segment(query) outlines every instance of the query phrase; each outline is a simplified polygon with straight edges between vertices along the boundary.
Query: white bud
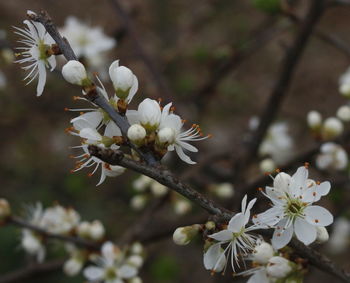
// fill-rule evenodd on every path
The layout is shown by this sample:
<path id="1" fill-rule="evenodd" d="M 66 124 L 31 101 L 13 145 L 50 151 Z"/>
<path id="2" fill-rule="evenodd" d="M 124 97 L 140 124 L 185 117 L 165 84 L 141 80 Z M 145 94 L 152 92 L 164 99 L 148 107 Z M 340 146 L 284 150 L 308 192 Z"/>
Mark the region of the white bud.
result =
<path id="1" fill-rule="evenodd" d="M 174 209 L 176 214 L 181 215 L 185 214 L 191 210 L 191 204 L 186 200 L 177 200 L 174 205 Z"/>
<path id="2" fill-rule="evenodd" d="M 350 97 L 350 83 L 345 83 L 341 84 L 339 88 L 339 92 L 344 96 L 348 98 Z"/>
<path id="3" fill-rule="evenodd" d="M 259 165 L 261 172 L 265 173 L 266 172 L 272 172 L 276 169 L 276 165 L 274 161 L 270 158 L 265 158 L 267 159 L 262 160 Z"/>
<path id="4" fill-rule="evenodd" d="M 86 70 L 83 64 L 78 61 L 74 60 L 70 60 L 63 66 L 62 70 L 62 74 L 65 80 L 72 84 L 78 85 L 81 86 L 85 85 L 89 80 L 87 76 Z"/>
<path id="5" fill-rule="evenodd" d="M 320 127 L 322 122 L 322 118 L 321 114 L 317 111 L 310 111 L 307 115 L 307 122 L 308 126 L 312 129 L 316 129 Z"/>
<path id="6" fill-rule="evenodd" d="M 143 175 L 142 175 L 133 182 L 133 186 L 134 190 L 138 192 L 142 192 L 146 190 L 146 189 L 153 181 L 153 179 L 147 176 Z"/>
<path id="7" fill-rule="evenodd" d="M 143 247 L 141 243 L 137 242 L 136 242 L 132 244 L 131 249 L 131 253 L 135 254 L 139 254 L 143 253 Z"/>
<path id="8" fill-rule="evenodd" d="M 197 235 L 201 227 L 201 226 L 197 224 L 189 226 L 181 227 L 180 227 L 175 230 L 173 234 L 173 240 L 175 244 L 180 245 L 185 245 L 189 244 L 192 239 Z"/>
<path id="9" fill-rule="evenodd" d="M 327 118 L 324 123 L 323 128 L 325 138 L 330 139 L 338 136 L 343 132 L 344 128 L 342 123 L 339 119 L 334 117 L 329 117 L 331 118 Z"/>
<path id="10" fill-rule="evenodd" d="M 147 198 L 145 196 L 141 195 L 138 195 L 134 196 L 131 200 L 131 207 L 136 210 L 140 210 L 144 208 L 147 202 Z"/>
<path id="11" fill-rule="evenodd" d="M 155 130 L 159 126 L 161 118 L 161 110 L 159 104 L 156 100 L 151 100 L 153 99 L 146 98 L 139 104 L 138 108 L 138 112 L 140 123 L 149 131 L 151 131 Z"/>
<path id="12" fill-rule="evenodd" d="M 262 242 L 254 248 L 253 258 L 253 262 L 254 261 L 261 264 L 266 264 L 269 260 L 269 259 L 273 257 L 274 253 L 273 247 L 269 244 L 265 242 Z"/>
<path id="13" fill-rule="evenodd" d="M 287 276 L 292 270 L 292 268 L 289 260 L 279 256 L 275 256 L 269 259 L 266 269 L 267 274 L 272 277 L 277 278 L 283 278 Z"/>
<path id="14" fill-rule="evenodd" d="M 80 237 L 84 238 L 88 238 L 90 235 L 90 223 L 87 222 L 87 221 L 83 221 L 80 223 L 79 224 L 77 228 L 77 232 Z"/>
<path id="15" fill-rule="evenodd" d="M 100 240 L 104 237 L 105 233 L 105 229 L 103 225 L 99 220 L 94 220 L 90 225 L 90 238 L 94 240 Z"/>
<path id="16" fill-rule="evenodd" d="M 349 122 L 350 120 L 350 106 L 346 105 L 344 105 L 340 107 L 337 111 L 337 117 L 341 120 L 345 122 Z"/>
<path id="17" fill-rule="evenodd" d="M 157 134 L 158 140 L 160 144 L 173 144 L 175 140 L 175 133 L 174 129 L 167 127 L 160 129 L 159 132 Z"/>
<path id="18" fill-rule="evenodd" d="M 215 222 L 211 221 L 207 221 L 209 222 L 206 222 L 205 227 L 207 230 L 211 230 L 215 229 L 216 225 Z"/>
<path id="19" fill-rule="evenodd" d="M 73 257 L 74 258 L 71 258 L 64 263 L 63 269 L 64 273 L 68 276 L 74 276 L 78 274 L 82 268 L 83 266 L 83 262 L 77 258 Z"/>
<path id="20" fill-rule="evenodd" d="M 5 218 L 11 214 L 11 209 L 9 204 L 7 200 L 2 198 L 0 200 L 0 219 L 1 219 Z"/>
<path id="21" fill-rule="evenodd" d="M 127 260 L 127 263 L 137 268 L 140 268 L 143 264 L 143 258 L 139 255 L 134 255 L 130 256 Z"/>
<path id="22" fill-rule="evenodd" d="M 142 126 L 138 124 L 133 124 L 135 125 L 131 125 L 128 130 L 127 135 L 130 140 L 136 143 L 140 143 L 143 141 L 146 136 L 146 130 Z"/>
<path id="23" fill-rule="evenodd" d="M 142 283 L 143 282 L 141 278 L 139 277 L 135 277 L 131 278 L 128 282 L 129 283 Z"/>
<path id="24" fill-rule="evenodd" d="M 214 193 L 219 197 L 224 199 L 232 197 L 234 194 L 234 188 L 232 184 L 230 183 L 222 183 L 220 184 L 214 185 L 212 188 Z"/>
<path id="25" fill-rule="evenodd" d="M 322 226 L 318 226 L 316 227 L 317 231 L 317 235 L 316 240 L 318 243 L 324 243 L 328 241 L 329 240 L 329 236 L 328 232 L 326 228 Z"/>
<path id="26" fill-rule="evenodd" d="M 152 193 L 156 196 L 159 197 L 164 195 L 168 192 L 168 188 L 165 186 L 155 181 L 154 180 L 151 184 L 150 188 Z"/>

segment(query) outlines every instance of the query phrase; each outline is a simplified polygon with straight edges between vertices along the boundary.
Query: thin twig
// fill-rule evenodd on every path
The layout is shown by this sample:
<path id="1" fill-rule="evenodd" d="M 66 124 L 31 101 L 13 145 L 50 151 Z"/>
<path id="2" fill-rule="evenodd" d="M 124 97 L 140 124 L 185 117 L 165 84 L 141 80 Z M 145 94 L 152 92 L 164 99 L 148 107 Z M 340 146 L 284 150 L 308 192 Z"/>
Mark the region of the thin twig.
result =
<path id="1" fill-rule="evenodd" d="M 48 13 L 46 11 L 42 11 L 38 14 L 28 14 L 29 19 L 36 22 L 40 22 L 55 41 L 58 46 L 60 50 L 67 60 L 77 60 L 77 58 L 67 39 L 63 38 L 58 31 L 57 27 L 56 27 Z M 89 92 L 86 96 L 90 101 L 98 106 L 105 111 L 121 130 L 123 136 L 127 139 L 127 132 L 130 125 L 128 121 L 125 116 L 120 115 L 108 102 L 104 96 L 98 91 L 98 88 L 95 89 L 97 90 Z M 146 152 L 141 152 L 134 144 L 129 141 L 128 145 L 134 150 L 149 164 L 154 165 L 158 164 L 158 162 L 153 155 Z"/>
<path id="2" fill-rule="evenodd" d="M 63 266 L 64 260 L 60 259 L 59 260 L 55 260 L 39 264 L 40 263 L 32 264 L 22 269 L 16 270 L 3 275 L 0 278 L 0 283 L 6 283 L 27 282 L 28 279 L 35 276 L 44 274 L 49 273 L 53 271 L 58 270 Z"/>
<path id="3" fill-rule="evenodd" d="M 8 223 L 24 228 L 29 229 L 47 238 L 58 240 L 75 244 L 76 246 L 85 248 L 93 250 L 100 250 L 100 244 L 96 243 L 77 237 L 52 233 L 42 228 L 35 225 L 29 223 L 22 219 L 15 216 L 12 216 L 8 218 Z"/>

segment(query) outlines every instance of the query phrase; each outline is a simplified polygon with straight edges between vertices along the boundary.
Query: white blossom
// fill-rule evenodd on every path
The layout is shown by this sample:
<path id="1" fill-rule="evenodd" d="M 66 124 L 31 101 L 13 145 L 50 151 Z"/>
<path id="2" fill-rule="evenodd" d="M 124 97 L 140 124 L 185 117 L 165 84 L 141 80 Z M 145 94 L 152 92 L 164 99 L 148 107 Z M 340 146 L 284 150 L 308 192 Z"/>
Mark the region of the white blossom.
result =
<path id="1" fill-rule="evenodd" d="M 136 210 L 140 210 L 144 208 L 148 200 L 146 196 L 142 195 L 137 195 L 133 196 L 130 202 L 131 207 Z"/>
<path id="2" fill-rule="evenodd" d="M 342 105 L 337 111 L 337 117 L 341 120 L 345 122 L 349 122 L 350 120 L 350 106 L 346 105 Z"/>
<path id="3" fill-rule="evenodd" d="M 273 172 L 276 168 L 277 167 L 274 161 L 272 161 L 274 160 L 270 158 L 266 158 L 262 160 L 259 165 L 260 169 L 260 171 L 264 173 L 269 172 Z"/>
<path id="4" fill-rule="evenodd" d="M 60 33 L 67 38 L 69 42 L 77 57 L 90 59 L 100 55 L 103 52 L 110 50 L 116 46 L 116 42 L 113 38 L 106 36 L 103 32 L 102 28 L 98 27 L 92 27 L 86 24 L 75 17 L 70 16 L 66 19 L 64 27 L 60 29 Z"/>
<path id="5" fill-rule="evenodd" d="M 321 127 L 322 123 L 322 118 L 321 114 L 317 111 L 313 110 L 313 111 L 308 112 L 307 117 L 307 122 L 308 126 L 312 129 L 316 129 L 320 127 Z"/>
<path id="6" fill-rule="evenodd" d="M 296 173 L 292 176 L 282 172 L 275 177 L 273 187 L 266 187 L 266 191 L 264 195 L 271 200 L 273 206 L 266 211 L 253 217 L 253 222 L 256 224 L 266 228 L 270 227 L 275 229 L 272 240 L 272 244 L 275 249 L 280 249 L 289 243 L 294 233 L 300 241 L 307 245 L 315 241 L 317 234 L 316 226 L 329 226 L 333 221 L 333 216 L 328 210 L 320 206 L 312 204 L 318 201 L 323 196 L 327 195 L 330 190 L 331 184 L 327 181 L 321 183 L 308 179 L 308 169 L 305 167 L 299 167 Z"/>
<path id="7" fill-rule="evenodd" d="M 269 259 L 273 257 L 274 255 L 274 250 L 272 246 L 268 243 L 263 241 L 260 241 L 255 247 L 252 256 L 252 260 L 260 264 L 264 264 L 268 263 Z"/>
<path id="8" fill-rule="evenodd" d="M 346 72 L 340 77 L 339 82 L 339 91 L 342 95 L 346 97 L 350 97 L 350 68 L 348 68 Z"/>
<path id="9" fill-rule="evenodd" d="M 98 220 L 94 220 L 90 225 L 90 238 L 94 240 L 100 240 L 104 237 L 105 233 L 105 229 L 102 223 Z"/>
<path id="10" fill-rule="evenodd" d="M 330 139 L 334 138 L 338 136 L 343 133 L 344 128 L 343 124 L 338 118 L 334 117 L 329 117 L 324 121 L 323 128 L 323 134 L 326 139 Z"/>
<path id="11" fill-rule="evenodd" d="M 329 251 L 335 254 L 340 253 L 347 249 L 350 243 L 350 221 L 344 217 L 339 217 L 334 223 L 333 230 L 330 237 L 328 244 L 328 247 Z"/>
<path id="12" fill-rule="evenodd" d="M 103 243 L 101 250 L 101 256 L 96 258 L 93 260 L 96 266 L 89 266 L 84 269 L 83 273 L 87 280 L 90 282 L 102 281 L 106 283 L 110 283 L 123 282 L 136 276 L 138 272 L 138 268 L 128 263 L 128 259 L 123 251 L 110 242 Z"/>
<path id="13" fill-rule="evenodd" d="M 288 132 L 288 124 L 283 122 L 279 122 L 272 125 L 269 129 L 266 137 L 262 143 L 259 149 L 259 153 L 262 157 L 267 155 L 271 157 L 275 163 L 279 165 L 283 164 L 290 159 L 290 156 L 293 151 L 293 147 L 294 145 L 293 141 Z"/>
<path id="14" fill-rule="evenodd" d="M 69 259 L 64 263 L 63 268 L 64 273 L 68 276 L 74 276 L 78 274 L 81 270 L 83 266 L 84 262 L 82 259 L 75 257 L 73 257 Z"/>
<path id="15" fill-rule="evenodd" d="M 188 200 L 184 199 L 176 199 L 174 203 L 174 209 L 175 213 L 179 215 L 183 215 L 187 213 L 191 210 L 191 204 Z"/>
<path id="16" fill-rule="evenodd" d="M 141 144 L 146 136 L 146 132 L 145 128 L 138 124 L 133 124 L 135 125 L 131 125 L 128 130 L 127 135 L 130 140 L 137 144 Z"/>
<path id="17" fill-rule="evenodd" d="M 222 183 L 218 184 L 215 184 L 210 186 L 209 189 L 217 196 L 223 199 L 231 198 L 234 194 L 234 186 L 230 183 Z"/>
<path id="18" fill-rule="evenodd" d="M 46 68 L 50 68 L 51 71 L 55 69 L 56 65 L 56 61 L 55 57 L 48 52 L 50 48 L 54 41 L 50 35 L 46 31 L 45 27 L 41 23 L 25 20 L 24 23 L 27 27 L 23 28 L 13 27 L 17 30 L 14 32 L 23 38 L 17 42 L 24 44 L 26 46 L 17 48 L 22 53 L 20 53 L 23 58 L 16 61 L 18 63 L 27 65 L 22 68 L 28 73 L 24 80 L 29 79 L 28 84 L 38 77 L 37 96 L 40 96 L 43 92 L 44 87 L 46 82 Z M 28 10 L 27 14 L 32 14 L 34 13 Z"/>
<path id="19" fill-rule="evenodd" d="M 342 170 L 346 168 L 348 164 L 348 156 L 346 151 L 339 145 L 332 142 L 327 142 L 322 145 L 320 149 L 320 153 L 317 157 L 316 160 L 316 164 L 319 169 L 323 170 L 327 169 Z"/>
<path id="20" fill-rule="evenodd" d="M 85 85 L 89 80 L 84 65 L 78 61 L 74 60 L 70 60 L 63 66 L 62 70 L 62 74 L 65 80 L 72 84 L 73 84 L 81 86 Z"/>
<path id="21" fill-rule="evenodd" d="M 292 271 L 291 262 L 283 257 L 279 256 L 275 256 L 271 258 L 270 258 L 267 265 L 266 270 L 267 274 L 272 277 L 280 279 L 285 277 Z"/>
<path id="22" fill-rule="evenodd" d="M 153 181 L 150 186 L 150 189 L 153 195 L 157 197 L 160 197 L 164 195 L 168 192 L 168 188 L 165 186 L 156 181 L 152 180 Z"/>
<path id="23" fill-rule="evenodd" d="M 109 70 L 109 75 L 111 80 L 112 80 L 115 91 L 117 97 L 124 100 L 128 103 L 130 103 L 130 102 L 136 93 L 138 89 L 138 80 L 136 76 L 134 75 L 130 69 L 124 66 L 119 66 L 119 60 L 116 60 L 110 65 Z"/>
<path id="24" fill-rule="evenodd" d="M 240 213 L 235 214 L 229 222 L 227 228 L 216 233 L 209 235 L 209 237 L 217 241 L 217 243 L 213 244 L 207 251 L 204 256 L 204 261 L 206 268 L 210 266 L 214 271 L 219 270 L 222 264 L 223 258 L 227 258 L 231 257 L 231 265 L 233 270 L 235 271 L 235 265 L 239 266 L 239 261 L 240 257 L 247 256 L 253 252 L 258 238 L 254 235 L 248 233 L 258 228 L 255 225 L 247 227 L 250 217 L 250 211 L 256 201 L 256 199 L 251 200 L 247 206 L 247 198 L 246 194 L 242 201 L 242 207 Z M 221 252 L 223 245 L 227 245 L 223 252 Z"/>

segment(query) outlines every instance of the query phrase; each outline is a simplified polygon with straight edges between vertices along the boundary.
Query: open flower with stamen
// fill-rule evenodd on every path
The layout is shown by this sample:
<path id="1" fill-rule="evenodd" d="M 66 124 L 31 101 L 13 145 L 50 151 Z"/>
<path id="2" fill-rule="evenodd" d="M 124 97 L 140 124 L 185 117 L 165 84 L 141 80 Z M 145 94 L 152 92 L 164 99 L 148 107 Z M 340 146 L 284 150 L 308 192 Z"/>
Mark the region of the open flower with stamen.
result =
<path id="1" fill-rule="evenodd" d="M 218 242 L 210 246 L 204 256 L 204 261 L 206 268 L 211 267 L 212 271 L 216 272 L 220 269 L 217 268 L 222 265 L 223 258 L 226 257 L 228 261 L 231 256 L 231 265 L 234 272 L 236 266 L 240 267 L 239 262 L 241 258 L 247 256 L 253 252 L 257 241 L 258 237 L 249 233 L 249 232 L 259 228 L 255 225 L 247 227 L 250 217 L 250 211 L 255 203 L 256 199 L 251 200 L 247 206 L 247 195 L 245 195 L 242 201 L 242 211 L 233 216 L 226 229 L 210 235 L 208 236 Z M 223 245 L 227 245 L 222 253 L 221 250 Z"/>
<path id="2" fill-rule="evenodd" d="M 44 27 L 41 23 L 33 22 L 25 19 L 24 23 L 27 27 L 23 28 L 13 27 L 17 30 L 14 32 L 23 38 L 17 42 L 24 44 L 25 46 L 17 48 L 16 49 L 20 50 L 20 54 L 23 58 L 16 61 L 16 63 L 25 64 L 27 65 L 22 68 L 28 73 L 24 80 L 29 79 L 28 84 L 38 77 L 37 96 L 40 96 L 43 92 L 44 87 L 46 82 L 46 68 L 50 68 L 51 72 L 56 66 L 56 61 L 55 56 L 50 53 L 51 45 L 55 42 L 50 35 L 46 31 Z M 28 10 L 27 14 L 32 14 L 34 13 Z"/>
<path id="3" fill-rule="evenodd" d="M 263 192 L 266 197 L 270 199 L 272 203 L 272 207 L 266 211 L 253 217 L 253 223 L 264 228 L 275 228 L 272 240 L 272 243 L 275 249 L 279 249 L 287 245 L 290 241 L 294 233 L 299 240 L 307 245 L 315 241 L 317 234 L 316 226 L 329 226 L 333 221 L 333 216 L 328 210 L 320 206 L 312 204 L 318 201 L 323 196 L 327 195 L 330 190 L 331 184 L 327 181 L 321 183 L 308 179 L 308 170 L 306 166 L 299 167 L 295 174 L 292 176 L 282 172 L 275 177 L 273 187 L 266 187 L 266 192 Z"/>
<path id="4" fill-rule="evenodd" d="M 128 257 L 126 257 L 125 253 L 112 243 L 111 242 L 107 242 L 102 245 L 101 253 L 102 255 L 93 260 L 97 266 L 89 266 L 84 269 L 83 273 L 89 282 L 121 283 L 136 276 L 137 276 L 139 266 L 136 267 L 134 264 L 128 262 Z"/>
<path id="5" fill-rule="evenodd" d="M 165 144 L 167 147 L 167 151 L 173 151 L 174 149 L 180 158 L 180 159 L 189 164 L 195 164 L 196 162 L 192 161 L 190 157 L 185 154 L 185 150 L 192 152 L 198 152 L 198 149 L 189 143 L 190 142 L 203 140 L 208 138 L 211 135 L 203 136 L 199 127 L 199 126 L 194 124 L 190 129 L 186 130 L 182 130 L 184 123 L 184 121 L 177 115 L 171 112 L 171 102 L 164 107 L 162 111 L 158 133 L 159 137 L 159 142 Z"/>

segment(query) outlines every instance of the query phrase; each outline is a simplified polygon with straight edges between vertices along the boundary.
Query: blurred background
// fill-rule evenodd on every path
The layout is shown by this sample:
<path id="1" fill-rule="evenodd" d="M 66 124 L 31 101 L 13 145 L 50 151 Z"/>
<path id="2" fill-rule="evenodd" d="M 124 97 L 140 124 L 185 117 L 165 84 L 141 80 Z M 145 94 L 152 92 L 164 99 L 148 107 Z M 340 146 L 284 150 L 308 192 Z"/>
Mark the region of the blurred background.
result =
<path id="1" fill-rule="evenodd" d="M 280 72 L 280 63 L 295 34 L 297 25 L 277 10 L 274 1 L 187 0 L 147 0 L 119 1 L 132 23 L 131 33 L 111 0 L 54 1 L 50 0 L 13 0 L 0 2 L 0 28 L 8 34 L 3 40 L 11 48 L 18 47 L 18 37 L 13 32 L 13 26 L 21 27 L 27 10 L 39 11 L 43 9 L 49 12 L 57 26 L 63 27 L 67 17 L 73 16 L 91 26 L 100 26 L 106 35 L 116 40 L 116 46 L 105 54 L 105 72 L 111 62 L 117 59 L 132 70 L 139 80 L 139 90 L 131 105 L 134 109 L 145 97 L 162 98 L 163 103 L 173 101 L 178 113 L 191 124 L 199 123 L 204 133 L 212 133 L 211 139 L 198 143 L 199 153 L 192 157 L 200 164 L 188 166 L 174 155 L 167 158 L 168 166 L 179 175 L 183 175 L 197 190 L 210 194 L 208 187 L 212 184 L 230 181 L 229 157 L 239 152 L 248 130 L 251 117 L 260 114 Z M 19 65 L 2 60 L 0 67 L 6 81 L 0 92 L 0 125 L 1 131 L 0 196 L 9 200 L 15 213 L 21 215 L 25 205 L 39 201 L 48 207 L 55 202 L 73 207 L 87 220 L 99 219 L 106 225 L 108 238 L 117 241 L 124 231 L 140 219 L 147 208 L 137 211 L 129 206 L 135 193 L 132 183 L 139 175 L 129 171 L 117 178 L 109 178 L 97 188 L 100 172 L 87 178 L 88 170 L 71 173 L 75 161 L 68 157 L 75 153 L 70 147 L 78 144 L 79 140 L 64 132 L 75 113 L 65 112 L 64 108 L 79 108 L 85 105 L 72 99 L 73 95 L 80 95 L 80 90 L 64 81 L 59 71 L 50 72 L 42 97 L 36 98 L 36 81 L 25 87 L 24 74 Z M 298 66 L 287 96 L 278 114 L 278 119 L 288 123 L 296 154 L 315 144 L 305 122 L 308 111 L 316 109 L 326 117 L 332 116 L 346 100 L 338 92 L 338 79 L 350 64 L 350 50 L 343 52 L 316 36 L 312 36 Z M 183 247 L 174 246 L 169 233 L 159 240 L 146 242 L 147 260 L 140 274 L 145 282 L 233 282 L 231 274 L 211 276 L 202 265 L 202 241 Z M 19 246 L 20 233 L 17 227 L 0 228 L 0 275 L 21 268 L 30 260 Z M 350 47 L 350 7 L 339 6 L 327 10 L 317 27 L 328 34 L 335 35 Z M 197 206 L 185 215 L 177 215 L 168 201 L 156 212 L 146 229 L 166 231 L 176 223 L 185 223 L 204 215 Z M 348 215 L 349 183 L 344 181 L 323 204 L 336 215 Z M 58 270 L 26 280 L 26 282 L 84 282 L 83 277 L 68 278 Z M 323 251 L 349 269 L 348 248 L 335 255 L 322 246 Z M 302 19 L 309 0 L 293 1 L 292 12 Z M 310 282 L 329 282 L 329 276 L 313 270 L 306 279 Z M 227 153 L 217 159 L 210 173 L 201 167 L 201 163 L 222 152 Z M 262 175 L 257 164 L 246 177 L 253 179 Z M 63 255 L 61 250 L 53 248 L 49 253 L 49 258 L 55 258 Z M 326 172 L 322 177 L 312 170 L 313 177 L 332 180 L 334 176 Z M 347 180 L 348 172 L 335 174 L 342 180 Z M 104 86 L 112 93 L 111 83 L 107 79 Z"/>

